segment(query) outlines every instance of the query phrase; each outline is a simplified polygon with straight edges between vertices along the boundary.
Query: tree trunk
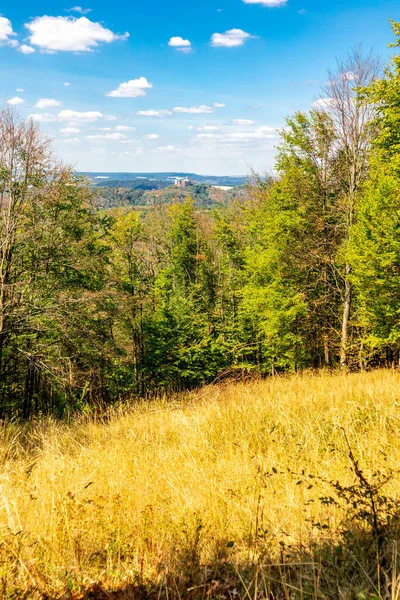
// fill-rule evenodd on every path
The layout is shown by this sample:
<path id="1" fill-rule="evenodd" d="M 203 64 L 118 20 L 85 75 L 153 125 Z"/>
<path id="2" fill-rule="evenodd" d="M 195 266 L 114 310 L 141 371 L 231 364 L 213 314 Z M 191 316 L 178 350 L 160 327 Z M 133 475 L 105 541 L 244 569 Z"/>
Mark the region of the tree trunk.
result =
<path id="1" fill-rule="evenodd" d="M 345 271 L 345 279 L 344 300 L 343 305 L 342 328 L 341 336 L 340 359 L 340 364 L 341 368 L 346 368 L 348 364 L 348 333 L 350 316 L 351 304 L 352 287 L 349 278 L 350 273 L 351 269 L 350 265 L 346 264 Z"/>

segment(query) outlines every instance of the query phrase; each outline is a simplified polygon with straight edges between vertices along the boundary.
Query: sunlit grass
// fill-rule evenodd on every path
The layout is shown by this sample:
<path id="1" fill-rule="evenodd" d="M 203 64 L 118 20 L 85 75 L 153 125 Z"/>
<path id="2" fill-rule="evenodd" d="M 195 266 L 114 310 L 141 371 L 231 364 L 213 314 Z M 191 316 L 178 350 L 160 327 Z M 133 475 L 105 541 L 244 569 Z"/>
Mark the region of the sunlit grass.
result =
<path id="1" fill-rule="evenodd" d="M 0 598 L 21 597 L 24 590 L 30 590 L 29 598 L 44 591 L 56 598 L 67 590 L 80 590 L 99 580 L 112 589 L 136 581 L 147 582 L 161 594 L 172 576 L 176 589 L 190 588 L 190 580 L 211 565 L 230 565 L 240 584 L 245 575 L 244 565 L 261 565 L 265 562 L 282 560 L 282 547 L 308 548 L 325 538 L 334 539 L 347 514 L 336 506 L 326 506 L 318 500 L 330 487 L 321 482 L 311 488 L 297 483 L 302 471 L 347 485 L 354 481 L 342 428 L 368 476 L 375 470 L 397 469 L 400 463 L 400 374 L 395 371 L 379 371 L 366 374 L 307 375 L 209 387 L 175 401 L 143 404 L 111 412 L 106 419 L 81 417 L 68 424 L 48 420 L 27 426 L 5 424 L 0 431 Z M 387 484 L 387 493 L 397 498 L 400 490 L 400 480 L 396 477 Z M 259 593 L 252 583 L 243 597 L 254 597 Z M 266 597 L 265 572 L 262 585 L 259 597 Z M 329 529 L 315 528 L 315 522 L 328 525 Z"/>

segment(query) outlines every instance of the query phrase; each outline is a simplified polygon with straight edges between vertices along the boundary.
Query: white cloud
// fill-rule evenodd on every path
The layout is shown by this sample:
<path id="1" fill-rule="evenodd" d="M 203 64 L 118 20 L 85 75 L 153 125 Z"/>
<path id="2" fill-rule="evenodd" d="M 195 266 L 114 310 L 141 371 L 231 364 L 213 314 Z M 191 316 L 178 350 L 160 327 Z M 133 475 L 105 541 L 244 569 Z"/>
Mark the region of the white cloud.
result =
<path id="1" fill-rule="evenodd" d="M 61 102 L 54 99 L 46 98 L 42 98 L 38 100 L 34 106 L 35 108 L 42 109 L 46 109 L 58 107 L 62 104 Z"/>
<path id="2" fill-rule="evenodd" d="M 99 119 L 114 120 L 117 118 L 111 115 L 106 115 L 98 111 L 94 111 L 80 112 L 66 109 L 61 111 L 56 115 L 48 113 L 37 113 L 31 114 L 27 117 L 37 122 L 46 122 L 67 121 L 71 122 L 72 127 L 72 122 L 76 122 L 78 124 L 81 122 L 93 122 Z"/>
<path id="3" fill-rule="evenodd" d="M 70 82 L 64 82 L 64 86 L 67 87 L 69 87 L 71 85 Z"/>
<path id="4" fill-rule="evenodd" d="M 98 111 L 92 111 L 82 112 L 70 110 L 63 110 L 57 114 L 57 119 L 64 121 L 72 121 L 91 122 L 95 121 L 99 119 L 114 120 L 117 118 L 111 115 L 106 115 Z"/>
<path id="5" fill-rule="evenodd" d="M 176 37 L 171 37 L 171 38 L 167 44 L 171 47 L 177 48 L 176 49 L 181 52 L 188 53 L 192 52 L 192 46 L 190 41 L 179 36 L 174 36 Z"/>
<path id="6" fill-rule="evenodd" d="M 209 132 L 218 131 L 219 129 L 219 127 L 218 126 L 210 125 L 206 125 L 202 126 L 189 126 L 190 131 L 191 130 L 195 130 L 201 132 Z"/>
<path id="7" fill-rule="evenodd" d="M 75 134 L 80 133 L 81 130 L 79 128 L 75 127 L 66 127 L 62 129 L 61 128 L 60 133 L 67 134 Z"/>
<path id="8" fill-rule="evenodd" d="M 183 39 L 182 37 L 177 36 L 175 37 L 171 37 L 171 38 L 168 43 L 169 46 L 176 47 L 190 47 L 192 43 L 188 40 Z"/>
<path id="9" fill-rule="evenodd" d="M 30 31 L 29 41 L 31 45 L 38 46 L 43 52 L 72 51 L 91 51 L 101 43 L 110 43 L 116 40 L 128 38 L 129 34 L 119 35 L 114 33 L 110 30 L 105 28 L 99 23 L 90 21 L 88 18 L 84 17 L 77 18 L 73 17 L 64 17 L 60 16 L 56 17 L 44 15 L 45 16 L 35 18 L 24 26 Z"/>
<path id="10" fill-rule="evenodd" d="M 140 78 L 126 82 L 121 83 L 118 88 L 105 94 L 109 97 L 128 98 L 135 98 L 141 96 L 145 96 L 146 94 L 145 90 L 153 87 L 153 84 L 149 83 L 145 77 L 140 77 Z"/>
<path id="11" fill-rule="evenodd" d="M 123 156 L 131 157 L 144 154 L 143 153 L 143 149 L 139 148 L 134 151 L 130 150 L 129 150 L 122 153 Z"/>
<path id="12" fill-rule="evenodd" d="M 212 133 L 198 133 L 197 138 L 201 139 L 219 141 L 225 143 L 229 142 L 232 143 L 245 143 L 253 141 L 275 139 L 277 138 L 277 132 L 276 128 L 266 126 L 262 126 L 253 131 L 234 132 Z"/>
<path id="13" fill-rule="evenodd" d="M 254 125 L 254 121 L 253 120 L 245 119 L 234 119 L 233 122 L 235 125 L 246 126 Z"/>
<path id="14" fill-rule="evenodd" d="M 83 8 L 79 6 L 75 6 L 67 10 L 67 12 L 76 12 L 83 15 L 92 12 L 92 9 L 90 8 Z"/>
<path id="15" fill-rule="evenodd" d="M 245 140 L 250 139 L 273 139 L 277 137 L 274 133 L 262 131 L 263 130 L 259 130 L 254 132 L 233 132 L 229 134 L 230 139 Z"/>
<path id="16" fill-rule="evenodd" d="M 234 47 L 243 46 L 246 40 L 255 37 L 248 33 L 240 29 L 235 29 L 235 28 L 222 33 L 213 33 L 211 40 L 211 45 L 215 47 Z"/>
<path id="17" fill-rule="evenodd" d="M 11 99 L 7 101 L 7 104 L 15 106 L 23 104 L 25 101 L 22 99 L 16 96 L 17 97 L 11 98 Z"/>
<path id="18" fill-rule="evenodd" d="M 218 108 L 225 108 L 226 105 L 222 103 L 214 102 L 213 105 L 213 107 Z"/>
<path id="19" fill-rule="evenodd" d="M 46 123 L 47 122 L 52 122 L 57 121 L 57 117 L 54 115 L 47 113 L 35 113 L 28 115 L 28 118 L 31 119 L 36 122 Z"/>
<path id="20" fill-rule="evenodd" d="M 159 138 L 159 135 L 154 133 L 150 134 L 146 135 L 145 134 L 144 139 L 149 140 L 154 140 Z"/>
<path id="21" fill-rule="evenodd" d="M 151 117 L 164 117 L 172 115 L 172 113 L 170 110 L 158 109 L 160 110 L 150 109 L 148 110 L 142 110 L 137 112 L 136 114 L 140 116 Z"/>
<path id="22" fill-rule="evenodd" d="M 108 134 L 96 135 L 88 135 L 87 134 L 86 139 L 91 140 L 119 140 L 126 139 L 127 135 L 120 133 L 106 133 Z"/>
<path id="23" fill-rule="evenodd" d="M 177 113 L 196 114 L 207 114 L 212 113 L 214 112 L 212 107 L 204 104 L 199 106 L 193 107 L 176 107 L 172 110 Z"/>
<path id="24" fill-rule="evenodd" d="M 63 142 L 68 143 L 73 143 L 80 142 L 79 138 L 75 138 L 77 137 L 73 138 L 67 138 L 62 140 Z"/>
<path id="25" fill-rule="evenodd" d="M 118 127 L 117 125 L 115 129 L 118 131 L 136 131 L 135 127 L 127 126 L 123 125 L 119 125 Z"/>
<path id="26" fill-rule="evenodd" d="M 0 16 L 0 45 L 9 45 L 13 46 L 17 45 L 17 42 L 11 38 L 16 35 L 12 28 L 12 24 L 10 20 L 4 17 Z"/>
<path id="27" fill-rule="evenodd" d="M 311 104 L 311 107 L 315 110 L 329 110 L 333 105 L 334 104 L 332 99 L 330 98 L 321 98 Z"/>
<path id="28" fill-rule="evenodd" d="M 282 6 L 286 4 L 288 0 L 243 0 L 244 3 L 249 4 L 261 4 L 262 6 L 271 7 L 275 7 Z"/>
<path id="29" fill-rule="evenodd" d="M 23 44 L 17 48 L 18 51 L 24 54 L 31 54 L 35 53 L 35 49 L 31 46 L 24 44 Z"/>
<path id="30" fill-rule="evenodd" d="M 16 88 L 16 92 L 23 93 L 25 92 L 25 90 L 21 88 Z"/>
<path id="31" fill-rule="evenodd" d="M 158 147 L 156 149 L 157 151 L 164 152 L 172 152 L 177 151 L 177 147 L 176 149 L 175 146 L 171 145 L 166 145 L 168 146 Z"/>
<path id="32" fill-rule="evenodd" d="M 266 126 L 262 126 L 258 128 L 258 131 L 261 132 L 272 133 L 276 133 L 278 130 L 278 128 L 274 127 Z"/>

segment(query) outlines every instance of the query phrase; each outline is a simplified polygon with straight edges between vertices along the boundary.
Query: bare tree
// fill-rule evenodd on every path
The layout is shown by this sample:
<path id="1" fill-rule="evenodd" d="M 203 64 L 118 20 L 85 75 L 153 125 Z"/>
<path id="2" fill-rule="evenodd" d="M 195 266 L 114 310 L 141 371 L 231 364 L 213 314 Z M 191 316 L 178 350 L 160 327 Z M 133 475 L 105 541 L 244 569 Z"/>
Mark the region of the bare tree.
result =
<path id="1" fill-rule="evenodd" d="M 336 70 L 329 73 L 329 80 L 325 87 L 326 98 L 325 103 L 325 109 L 329 111 L 333 120 L 338 141 L 339 165 L 338 177 L 342 193 L 340 209 L 342 213 L 342 222 L 345 246 L 344 251 L 345 256 L 351 228 L 354 220 L 355 201 L 368 172 L 369 152 L 373 136 L 372 122 L 374 117 L 373 107 L 360 99 L 360 91 L 368 85 L 379 76 L 381 69 L 379 60 L 370 55 L 364 57 L 359 49 L 355 49 L 344 61 L 338 62 Z M 346 257 L 344 268 L 341 274 L 343 281 L 342 299 L 343 303 L 340 348 L 340 363 L 343 368 L 348 364 L 349 327 L 351 312 L 352 298 L 351 267 Z"/>

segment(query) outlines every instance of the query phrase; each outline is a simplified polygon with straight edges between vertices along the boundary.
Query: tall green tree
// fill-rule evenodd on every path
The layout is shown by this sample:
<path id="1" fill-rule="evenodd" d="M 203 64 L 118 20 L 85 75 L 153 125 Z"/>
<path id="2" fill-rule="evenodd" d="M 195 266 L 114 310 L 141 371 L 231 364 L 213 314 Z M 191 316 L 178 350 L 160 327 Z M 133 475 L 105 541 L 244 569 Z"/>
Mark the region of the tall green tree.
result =
<path id="1" fill-rule="evenodd" d="M 69 170 L 59 165 L 51 153 L 48 142 L 31 122 L 22 122 L 9 110 L 0 113 L 0 169 L 2 177 L 0 185 L 0 229 L 1 233 L 0 262 L 0 410 L 3 415 L 14 414 L 26 417 L 48 410 L 55 410 L 100 397 L 107 388 L 104 373 L 111 349 L 106 303 L 102 291 L 105 276 L 106 250 L 102 242 L 103 228 L 100 218 L 90 207 L 91 195 L 86 185 Z"/>
<path id="2" fill-rule="evenodd" d="M 353 279 L 360 301 L 360 308 L 362 323 L 365 328 L 365 341 L 370 353 L 375 354 L 375 359 L 382 360 L 376 353 L 384 353 L 384 359 L 398 361 L 400 345 L 400 217 L 400 139 L 399 135 L 400 119 L 399 111 L 400 101 L 400 56 L 396 53 L 392 58 L 390 66 L 385 70 L 383 78 L 377 79 L 364 91 L 363 96 L 366 102 L 373 103 L 377 114 L 374 124 L 375 136 L 370 176 L 364 187 L 357 204 L 358 221 L 353 229 L 351 239 L 350 257 L 353 267 Z M 391 46 L 400 47 L 400 24 L 392 22 L 393 30 L 397 39 Z"/>

